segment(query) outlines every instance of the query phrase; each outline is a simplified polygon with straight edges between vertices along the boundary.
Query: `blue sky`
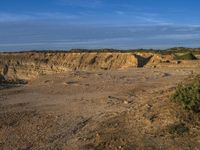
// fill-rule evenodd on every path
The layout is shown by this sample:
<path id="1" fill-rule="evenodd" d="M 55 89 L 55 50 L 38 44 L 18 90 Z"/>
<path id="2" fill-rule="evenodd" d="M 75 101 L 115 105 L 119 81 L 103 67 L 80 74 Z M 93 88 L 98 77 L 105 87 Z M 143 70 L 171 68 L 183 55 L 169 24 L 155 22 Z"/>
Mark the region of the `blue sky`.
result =
<path id="1" fill-rule="evenodd" d="M 0 0 L 0 51 L 26 50 L 39 49 L 37 50 L 48 49 L 62 49 L 64 50 L 74 48 L 113 48 L 124 49 L 147 48 L 161 48 L 161 49 L 178 46 L 195 47 L 200 47 L 200 22 L 199 18 L 200 14 L 199 5 L 200 7 L 200 1 L 178 0 L 170 0 L 166 1 L 162 0 L 128 0 L 124 1 L 120 0 Z"/>

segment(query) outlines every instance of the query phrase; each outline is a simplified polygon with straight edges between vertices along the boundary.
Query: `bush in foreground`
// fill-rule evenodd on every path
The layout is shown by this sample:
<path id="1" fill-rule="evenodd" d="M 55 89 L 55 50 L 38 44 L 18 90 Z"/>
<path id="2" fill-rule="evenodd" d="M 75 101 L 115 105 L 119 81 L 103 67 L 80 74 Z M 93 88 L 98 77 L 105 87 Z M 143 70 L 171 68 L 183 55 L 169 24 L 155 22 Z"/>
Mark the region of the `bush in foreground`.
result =
<path id="1" fill-rule="evenodd" d="M 171 97 L 171 99 L 173 102 L 177 102 L 181 104 L 184 108 L 188 110 L 192 110 L 194 112 L 200 112 L 200 78 L 198 77 L 194 79 L 193 80 L 186 84 L 180 84 L 177 88 L 175 92 Z"/>
<path id="2" fill-rule="evenodd" d="M 168 126 L 168 131 L 170 134 L 174 134 L 181 135 L 185 133 L 189 132 L 189 128 L 187 127 L 186 126 L 184 123 L 176 123 Z"/>

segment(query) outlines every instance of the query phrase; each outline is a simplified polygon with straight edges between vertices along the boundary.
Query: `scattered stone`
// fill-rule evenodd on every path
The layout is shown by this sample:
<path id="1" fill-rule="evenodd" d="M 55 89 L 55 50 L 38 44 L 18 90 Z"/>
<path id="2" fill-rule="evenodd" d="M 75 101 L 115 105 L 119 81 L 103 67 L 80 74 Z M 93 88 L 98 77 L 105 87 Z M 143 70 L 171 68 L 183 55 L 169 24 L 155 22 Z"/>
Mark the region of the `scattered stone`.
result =
<path id="1" fill-rule="evenodd" d="M 129 102 L 128 101 L 124 101 L 124 104 L 129 104 Z"/>

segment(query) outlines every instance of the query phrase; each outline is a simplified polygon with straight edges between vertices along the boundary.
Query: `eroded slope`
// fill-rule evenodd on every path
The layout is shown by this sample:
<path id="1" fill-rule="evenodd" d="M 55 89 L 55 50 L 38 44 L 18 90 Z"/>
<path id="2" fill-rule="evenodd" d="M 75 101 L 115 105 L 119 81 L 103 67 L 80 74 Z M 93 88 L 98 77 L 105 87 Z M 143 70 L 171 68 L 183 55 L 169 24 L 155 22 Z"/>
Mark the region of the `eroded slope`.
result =
<path id="1" fill-rule="evenodd" d="M 180 61 L 174 60 L 173 55 L 165 55 L 153 53 L 135 52 L 119 53 L 121 52 L 61 52 L 56 53 L 54 52 L 26 52 L 22 53 L 0 53 L 0 81 L 8 81 L 15 82 L 32 80 L 36 78 L 40 75 L 58 73 L 65 72 L 71 70 L 114 70 L 130 68 L 143 67 L 187 67 L 200 68 L 200 60 L 190 61 Z"/>
<path id="2" fill-rule="evenodd" d="M 33 53 L 29 52 L 27 53 L 23 53 L 1 54 L 0 57 L 0 66 L 1 78 L 8 80 L 20 80 L 18 79 L 27 80 L 35 79 L 38 75 L 64 72 L 70 70 L 97 70 L 104 69 L 102 70 L 121 69 L 131 67 L 137 67 L 137 59 L 133 54 L 129 53 L 121 54 L 123 53 L 41 53 Z"/>

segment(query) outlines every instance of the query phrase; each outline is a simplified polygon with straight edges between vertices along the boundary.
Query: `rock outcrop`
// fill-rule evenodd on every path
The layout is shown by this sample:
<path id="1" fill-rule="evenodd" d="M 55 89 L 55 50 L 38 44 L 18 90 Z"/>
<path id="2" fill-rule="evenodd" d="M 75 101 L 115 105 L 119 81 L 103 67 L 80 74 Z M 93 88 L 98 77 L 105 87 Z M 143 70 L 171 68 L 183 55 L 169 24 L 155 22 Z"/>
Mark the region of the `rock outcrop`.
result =
<path id="1" fill-rule="evenodd" d="M 108 70 L 125 69 L 131 67 L 196 67 L 200 68 L 200 64 L 199 60 L 195 61 L 178 61 L 174 60 L 172 55 L 164 55 L 152 53 L 140 53 L 128 52 L 130 53 L 110 52 L 66 52 L 25 52 L 23 53 L 0 53 L 0 82 L 7 81 L 15 82 L 18 81 L 28 81 L 37 78 L 39 75 L 65 72 L 71 70 L 101 70 L 99 69 Z"/>
<path id="2" fill-rule="evenodd" d="M 95 70 L 102 69 L 106 70 L 115 69 L 122 69 L 130 67 L 137 67 L 138 62 L 134 54 L 130 53 L 60 53 L 30 52 L 24 53 L 8 53 L 4 54 L 4 53 L 0 54 L 0 66 L 1 80 L 3 79 L 8 81 L 23 80 L 30 80 L 36 78 L 38 75 L 64 72 L 70 70 L 78 70 L 76 69 L 85 70 Z"/>

